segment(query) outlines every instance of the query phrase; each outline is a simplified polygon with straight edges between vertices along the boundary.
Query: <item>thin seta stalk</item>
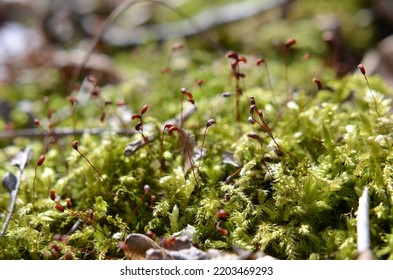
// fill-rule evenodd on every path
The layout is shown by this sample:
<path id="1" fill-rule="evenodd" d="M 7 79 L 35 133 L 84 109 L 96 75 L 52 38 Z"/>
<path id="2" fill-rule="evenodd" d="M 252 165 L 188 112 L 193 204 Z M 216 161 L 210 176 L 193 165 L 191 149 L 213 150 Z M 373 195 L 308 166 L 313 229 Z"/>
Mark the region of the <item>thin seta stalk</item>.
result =
<path id="1" fill-rule="evenodd" d="M 312 81 L 317 87 L 317 93 L 312 96 L 305 104 L 301 106 L 301 110 L 304 110 L 302 109 L 307 108 L 312 101 L 315 100 L 315 99 L 320 91 L 323 90 L 323 86 L 321 81 L 318 77 L 314 77 L 313 76 Z"/>
<path id="2" fill-rule="evenodd" d="M 260 144 L 261 148 L 262 150 L 263 148 L 263 142 L 261 138 L 258 134 L 254 133 L 249 133 L 246 135 L 250 138 L 255 140 Z M 266 161 L 264 157 L 262 157 L 262 162 L 266 169 L 271 179 L 272 177 L 273 179 L 273 177 L 270 171 Z"/>
<path id="3" fill-rule="evenodd" d="M 74 140 L 72 143 L 72 145 L 73 149 L 79 153 L 87 162 L 90 165 L 100 178 L 104 184 L 104 185 L 108 191 L 108 193 L 109 191 L 112 195 L 113 193 L 107 182 L 103 177 L 99 171 L 96 168 L 90 161 L 83 153 L 79 151 L 78 146 L 79 146 L 79 142 L 78 140 Z"/>
<path id="4" fill-rule="evenodd" d="M 255 101 L 254 97 L 250 97 L 250 107 L 249 112 L 250 110 L 250 115 L 248 119 L 251 125 L 256 123 L 261 127 L 262 127 L 272 140 L 278 149 L 279 150 L 284 153 L 287 154 L 293 158 L 297 161 L 299 160 L 291 153 L 285 149 L 280 146 L 276 140 L 270 128 L 266 122 L 264 118 L 262 110 L 258 109 Z M 254 113 L 256 112 L 260 120 L 260 121 L 254 118 Z"/>
<path id="5" fill-rule="evenodd" d="M 382 117 L 379 111 L 377 102 L 372 89 L 369 82 L 365 68 L 363 65 L 364 64 L 359 64 L 358 67 L 359 70 L 364 77 L 365 81 L 366 81 L 369 91 L 373 99 L 374 104 L 376 113 L 378 117 L 380 120 L 382 126 L 385 131 L 385 136 L 384 138 L 386 143 L 390 150 L 391 146 L 390 143 L 386 137 L 386 135 L 389 135 L 389 132 L 385 124 L 382 120 Z"/>
<path id="6" fill-rule="evenodd" d="M 204 147 L 206 139 L 207 132 L 209 127 L 216 123 L 214 119 L 209 119 L 206 123 L 205 128 L 203 133 L 203 137 L 201 147 L 199 153 L 199 157 L 197 158 L 200 168 L 203 161 L 205 156 L 206 156 L 206 152 Z"/>
<path id="7" fill-rule="evenodd" d="M 161 145 L 160 162 L 160 177 L 162 176 L 163 168 L 163 159 L 164 143 L 164 139 L 165 131 L 171 128 L 173 125 L 168 123 L 167 125 L 166 123 L 162 131 L 161 138 Z"/>
<path id="8" fill-rule="evenodd" d="M 232 74 L 235 79 L 235 85 L 236 107 L 236 121 L 239 123 L 241 119 L 240 104 L 240 98 L 243 94 L 243 90 L 241 86 L 240 85 L 240 80 L 241 78 L 245 78 L 245 74 L 241 72 L 240 71 L 240 63 L 247 63 L 247 58 L 243 56 L 240 55 L 234 51 L 230 51 L 226 56 L 227 58 L 232 59 L 231 66 Z"/>
<path id="9" fill-rule="evenodd" d="M 273 88 L 272 84 L 268 67 L 265 58 L 262 57 L 257 60 L 256 65 L 258 68 L 262 63 L 265 69 L 266 74 L 269 87 L 269 88 L 271 92 L 272 97 L 272 101 L 273 105 L 277 111 L 278 113 L 278 108 L 279 110 L 277 103 L 273 89 Z"/>
<path id="10" fill-rule="evenodd" d="M 131 120 L 139 119 L 139 122 L 135 125 L 135 129 L 141 136 L 148 150 L 151 154 L 154 154 L 149 143 L 148 137 L 145 135 L 143 127 L 143 115 L 147 112 L 148 108 L 148 105 L 144 105 L 141 109 L 139 114 L 133 114 L 131 118 Z"/>
<path id="11" fill-rule="evenodd" d="M 161 145 L 160 166 L 160 176 L 162 175 L 163 161 L 164 136 L 166 130 L 171 137 L 176 130 L 182 138 L 184 143 L 187 156 L 190 166 L 192 172 L 195 180 L 196 185 L 199 186 L 199 184 L 197 176 L 195 172 L 194 167 L 195 167 L 192 160 L 190 149 L 187 136 L 183 130 L 171 124 L 166 124 L 162 132 Z"/>
<path id="12" fill-rule="evenodd" d="M 149 185 L 145 185 L 144 187 L 144 191 L 139 201 L 135 207 L 134 207 L 132 212 L 127 222 L 127 227 L 129 227 L 129 225 L 131 222 L 138 208 L 139 208 L 143 201 L 145 197 L 150 191 L 151 189 Z M 126 227 L 124 230 L 123 237 L 124 240 L 126 232 Z"/>
<path id="13" fill-rule="evenodd" d="M 230 184 L 231 180 L 242 170 L 243 166 L 241 167 L 240 167 L 237 169 L 230 175 L 226 178 L 225 183 L 226 184 L 228 184 L 226 185 Z"/>
<path id="14" fill-rule="evenodd" d="M 35 209 L 35 205 L 34 207 L 35 201 L 35 194 L 36 180 L 36 176 L 38 167 L 42 165 L 44 163 L 45 159 L 45 155 L 41 155 L 39 159 L 36 164 L 34 174 L 33 184 L 32 197 L 32 205 L 34 211 Z"/>
<path id="15" fill-rule="evenodd" d="M 184 127 L 183 126 L 184 121 L 183 114 L 183 97 L 186 96 L 187 96 L 187 101 L 193 105 L 196 112 L 197 112 L 199 124 L 197 125 L 200 126 L 201 120 L 200 116 L 197 109 L 193 95 L 190 91 L 183 87 L 180 91 L 181 91 L 182 95 L 180 107 L 180 128 Z"/>
<path id="16" fill-rule="evenodd" d="M 215 123 L 214 119 L 211 119 L 207 121 L 204 131 L 203 136 L 201 147 L 202 150 L 204 147 L 204 145 L 207 133 L 208 128 Z"/>

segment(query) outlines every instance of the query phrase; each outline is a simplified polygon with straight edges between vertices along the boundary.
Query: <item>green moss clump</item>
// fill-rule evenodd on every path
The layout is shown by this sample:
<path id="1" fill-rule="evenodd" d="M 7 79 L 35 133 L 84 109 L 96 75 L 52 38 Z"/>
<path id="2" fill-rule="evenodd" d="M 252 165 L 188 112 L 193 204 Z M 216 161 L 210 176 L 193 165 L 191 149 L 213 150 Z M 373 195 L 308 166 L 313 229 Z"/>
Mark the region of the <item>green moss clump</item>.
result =
<path id="1" fill-rule="evenodd" d="M 356 73 L 340 79 L 332 78 L 331 69 L 320 76 L 324 87 L 318 91 L 310 80 L 302 89 L 300 81 L 296 79 L 296 89 L 289 94 L 284 90 L 303 66 L 295 60 L 288 65 L 293 73 L 286 82 L 282 71 L 272 71 L 273 89 L 260 80 L 265 77 L 250 59 L 244 68 L 247 85 L 239 99 L 241 118 L 236 122 L 235 96 L 222 97 L 222 91 L 234 91 L 234 82 L 228 82 L 229 62 L 222 57 L 205 59 L 199 54 L 199 61 L 176 75 L 152 70 L 147 79 L 158 83 L 145 85 L 146 95 L 141 96 L 132 80 L 117 87 L 103 87 L 101 96 L 114 103 L 124 97 L 130 113 L 137 112 L 143 103 L 150 106 L 143 118 L 144 133 L 153 140 L 144 145 L 142 135 L 133 129 L 136 124 L 128 120 L 117 127 L 131 134 L 122 136 L 112 131 L 120 107 L 111 107 L 104 121 L 98 121 L 102 109 L 100 99 L 92 99 L 78 108 L 73 122 L 71 117 L 55 127 L 75 124 L 75 128 L 100 127 L 108 132 L 100 134 L 86 133 L 79 137 L 64 136 L 48 146 L 45 163 L 35 169 L 34 162 L 46 147 L 43 141 L 20 138 L 4 149 L 3 162 L 8 161 L 17 148 L 31 142 L 34 152 L 22 183 L 16 210 L 6 233 L 1 240 L 0 259 L 108 259 L 125 257 L 118 244 L 129 233 L 153 232 L 159 237 L 169 236 L 192 225 L 196 230 L 195 241 L 201 249 L 214 248 L 231 251 L 234 245 L 252 251 L 261 250 L 279 259 L 356 259 L 356 219 L 359 197 L 366 186 L 370 191 L 370 221 L 371 243 L 374 255 L 383 259 L 393 259 L 392 216 L 393 193 L 392 182 L 393 166 L 391 129 L 393 120 L 390 114 L 391 94 L 377 77 L 368 77 L 373 91 L 368 88 L 363 76 Z M 169 135 L 163 128 L 165 120 L 179 113 L 182 87 L 187 87 L 193 92 L 198 111 L 183 121 L 182 130 L 187 135 L 187 146 L 180 134 Z M 255 99 L 271 131 L 271 136 L 260 126 L 248 122 L 251 95 Z M 70 145 L 76 137 L 79 141 L 78 149 L 92 163 L 109 185 L 109 190 L 91 166 Z M 0 194 L 1 222 L 5 216 L 10 195 L 4 190 Z M 141 141 L 140 147 L 131 155 L 124 155 L 124 148 L 133 141 Z M 205 82 L 201 88 L 193 83 L 201 73 L 201 68 L 204 72 Z M 212 117 L 216 123 L 206 130 L 204 123 Z M 216 215 L 222 208 L 230 214 L 223 219 Z M 284 69 L 280 62 L 271 62 L 272 69 Z M 194 171 L 189 164 L 187 147 L 193 157 Z M 32 183 L 37 174 L 34 202 Z M 203 137 L 206 151 L 201 152 Z M 50 198 L 51 189 L 58 197 Z M 61 212 L 57 204 L 66 208 Z"/>

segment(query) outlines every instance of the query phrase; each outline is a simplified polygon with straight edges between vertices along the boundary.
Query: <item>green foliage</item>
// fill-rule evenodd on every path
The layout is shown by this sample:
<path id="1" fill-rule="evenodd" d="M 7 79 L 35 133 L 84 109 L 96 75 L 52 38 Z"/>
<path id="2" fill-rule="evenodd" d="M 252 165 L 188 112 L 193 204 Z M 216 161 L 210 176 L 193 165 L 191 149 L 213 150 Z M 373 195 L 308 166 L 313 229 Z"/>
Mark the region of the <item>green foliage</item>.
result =
<path id="1" fill-rule="evenodd" d="M 101 259 L 124 258 L 117 244 L 130 232 L 146 233 L 149 229 L 161 237 L 169 236 L 190 226 L 196 227 L 198 246 L 203 249 L 216 248 L 231 251 L 234 245 L 250 250 L 262 250 L 279 259 L 356 259 L 356 217 L 359 197 L 366 186 L 370 189 L 370 228 L 373 253 L 381 259 L 393 259 L 392 215 L 393 195 L 392 118 L 390 114 L 390 93 L 377 77 L 369 77 L 371 93 L 362 75 L 354 74 L 338 79 L 331 78 L 331 69 L 322 72 L 323 66 L 319 65 L 324 88 L 317 92 L 312 83 L 301 86 L 305 80 L 310 81 L 307 73 L 303 79 L 289 77 L 289 81 L 299 89 L 288 97 L 284 89 L 283 65 L 280 61 L 272 62 L 273 78 L 276 82 L 272 90 L 261 81 L 265 74 L 250 61 L 245 68 L 247 87 L 240 98 L 241 120 L 236 123 L 234 95 L 226 99 L 220 95 L 224 91 L 234 91 L 234 83 L 229 82 L 229 62 L 223 57 L 217 57 L 195 50 L 195 56 L 185 56 L 190 62 L 186 68 L 167 73 L 160 73 L 159 67 L 131 69 L 141 80 L 130 79 L 117 86 L 102 87 L 102 96 L 115 102 L 124 98 L 131 112 L 139 112 L 142 104 L 148 104 L 149 108 L 143 126 L 152 126 L 144 132 L 155 139 L 128 157 L 123 152 L 128 143 L 142 139 L 140 134 L 120 135 L 111 131 L 113 124 L 108 121 L 99 122 L 101 106 L 98 99 L 92 98 L 77 110 L 76 128 L 98 127 L 107 129 L 103 134 L 84 133 L 79 139 L 78 148 L 102 175 L 110 190 L 84 158 L 70 146 L 75 137 L 64 136 L 49 147 L 44 164 L 35 169 L 35 163 L 44 150 L 44 141 L 18 138 L 5 147 L 1 159 L 5 163 L 18 148 L 31 141 L 34 153 L 22 184 L 15 212 L 6 234 L 0 241 L 0 259 Z M 182 87 L 188 87 L 193 93 L 199 111 L 184 121 L 182 129 L 187 133 L 192 155 L 201 147 L 205 121 L 213 117 L 217 123 L 208 129 L 205 142 L 206 156 L 194 160 L 194 170 L 190 169 L 183 138 L 164 134 L 162 175 L 160 169 L 161 137 L 163 122 L 179 113 Z M 254 97 L 274 136 L 274 140 L 259 126 L 248 123 L 250 95 Z M 294 75 L 306 73 L 298 70 L 309 67 L 295 55 L 289 66 Z M 5 190 L 0 195 L 1 222 L 6 214 L 9 195 Z M 71 198 L 72 206 L 61 212 L 54 207 L 59 204 L 65 207 L 67 198 Z M 125 126 L 116 127 L 132 132 L 135 124 L 127 121 Z M 32 183 L 37 174 L 35 201 L 32 200 Z M 106 112 L 112 117 L 120 113 L 119 108 L 114 107 Z M 216 214 L 221 208 L 229 213 L 229 217 L 221 218 Z M 199 89 L 194 82 L 202 77 L 206 83 Z M 55 190 L 58 200 L 49 199 L 51 189 Z M 62 104 L 63 97 L 55 97 L 54 104 Z M 14 113 L 20 123 L 24 123 L 24 116 Z M 155 55 L 146 50 L 145 57 Z M 64 124 L 71 125 L 72 121 L 68 118 Z M 298 54 L 305 50 L 299 46 Z M 252 132 L 257 138 L 248 137 Z M 67 104 L 58 109 L 71 107 Z M 150 191 L 143 189 L 148 184 Z"/>

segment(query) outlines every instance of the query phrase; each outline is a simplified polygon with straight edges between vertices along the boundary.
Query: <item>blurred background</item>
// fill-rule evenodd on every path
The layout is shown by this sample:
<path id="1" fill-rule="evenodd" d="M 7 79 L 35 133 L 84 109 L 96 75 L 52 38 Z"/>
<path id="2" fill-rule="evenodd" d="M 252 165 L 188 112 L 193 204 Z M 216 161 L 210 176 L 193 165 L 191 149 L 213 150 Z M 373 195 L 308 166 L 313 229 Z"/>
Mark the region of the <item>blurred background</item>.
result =
<path id="1" fill-rule="evenodd" d="M 68 94 L 73 81 L 80 80 L 89 73 L 99 73 L 100 81 L 104 84 L 118 84 L 124 79 L 120 65 L 125 57 L 118 54 L 130 53 L 154 45 L 157 53 L 163 52 L 162 46 L 167 42 L 173 40 L 183 40 L 191 49 L 218 52 L 234 50 L 246 53 L 254 53 L 258 50 L 263 50 L 263 54 L 273 58 L 278 53 L 273 50 L 278 49 L 284 39 L 295 37 L 309 56 L 328 58 L 338 77 L 356 70 L 357 63 L 363 62 L 369 74 L 378 74 L 393 88 L 393 0 L 313 0 L 254 0 L 234 1 L 228 0 L 206 1 L 176 0 L 157 1 L 83 0 L 0 0 L 0 111 L 4 118 L 8 118 L 9 106 L 5 100 L 15 93 L 11 88 L 20 87 L 26 99 L 36 91 L 48 92 L 55 91 Z M 105 22 L 116 9 L 120 13 L 110 22 Z M 144 64 L 149 65 L 155 61 L 153 55 L 150 62 L 145 58 Z M 92 45 L 96 36 L 96 44 Z"/>

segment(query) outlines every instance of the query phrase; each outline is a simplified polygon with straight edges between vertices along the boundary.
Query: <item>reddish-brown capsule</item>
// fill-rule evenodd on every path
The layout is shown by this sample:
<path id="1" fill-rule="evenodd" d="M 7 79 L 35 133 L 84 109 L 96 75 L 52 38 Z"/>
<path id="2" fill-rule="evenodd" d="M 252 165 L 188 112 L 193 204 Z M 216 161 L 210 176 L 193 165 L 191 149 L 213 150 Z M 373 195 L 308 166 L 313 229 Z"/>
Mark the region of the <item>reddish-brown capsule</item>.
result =
<path id="1" fill-rule="evenodd" d="M 147 112 L 148 108 L 148 105 L 144 105 L 141 110 L 141 115 L 142 115 Z"/>
<path id="2" fill-rule="evenodd" d="M 249 116 L 248 118 L 248 122 L 253 125 L 254 125 L 256 121 L 255 120 L 252 116 Z"/>
<path id="3" fill-rule="evenodd" d="M 193 103 L 194 101 L 194 100 L 193 96 L 191 92 L 187 92 L 188 100 L 189 102 Z"/>
<path id="4" fill-rule="evenodd" d="M 238 61 L 240 61 L 244 63 L 247 63 L 247 58 L 243 56 L 239 56 L 238 59 Z"/>
<path id="5" fill-rule="evenodd" d="M 229 218 L 230 215 L 229 214 L 226 210 L 222 209 L 220 209 L 220 210 L 216 212 L 216 216 L 221 219 L 225 219 Z"/>
<path id="6" fill-rule="evenodd" d="M 230 51 L 227 55 L 226 54 L 227 58 L 231 58 L 237 60 L 238 60 L 238 54 L 236 52 L 232 51 Z"/>
<path id="7" fill-rule="evenodd" d="M 205 82 L 203 79 L 199 79 L 201 80 L 198 80 L 197 84 L 199 85 L 197 86 L 202 86 Z"/>
<path id="8" fill-rule="evenodd" d="M 56 197 L 56 194 L 55 189 L 51 189 L 50 192 L 50 196 L 51 200 L 55 201 Z"/>
<path id="9" fill-rule="evenodd" d="M 169 128 L 168 133 L 170 135 L 172 135 L 174 131 L 179 130 L 176 126 L 173 126 Z"/>
<path id="10" fill-rule="evenodd" d="M 259 66 L 266 61 L 265 60 L 264 58 L 261 58 L 257 60 L 256 65 Z"/>
<path id="11" fill-rule="evenodd" d="M 92 95 L 96 97 L 99 95 L 100 91 L 100 87 L 97 86 L 95 87 L 94 88 L 91 92 L 91 96 Z"/>
<path id="12" fill-rule="evenodd" d="M 322 89 L 322 84 L 319 78 L 315 77 L 311 80 L 317 85 L 319 91 L 320 90 Z"/>
<path id="13" fill-rule="evenodd" d="M 78 140 L 74 140 L 72 143 L 72 145 L 73 149 L 78 150 L 79 141 Z"/>
<path id="14" fill-rule="evenodd" d="M 34 123 L 36 126 L 40 126 L 41 124 L 40 120 L 38 119 L 34 119 Z"/>
<path id="15" fill-rule="evenodd" d="M 52 244 L 51 246 L 51 250 L 52 256 L 57 257 L 59 254 L 59 249 L 57 245 L 56 244 Z"/>
<path id="16" fill-rule="evenodd" d="M 360 64 L 359 63 L 358 68 L 363 75 L 366 75 L 366 71 L 363 65 L 364 64 Z"/>
<path id="17" fill-rule="evenodd" d="M 104 122 L 106 115 L 104 111 L 100 116 L 100 122 Z"/>
<path id="18" fill-rule="evenodd" d="M 61 205 L 59 204 L 55 204 L 55 209 L 56 209 L 60 212 L 64 212 L 65 208 Z"/>
<path id="19" fill-rule="evenodd" d="M 71 209 L 72 207 L 72 201 L 71 197 L 67 197 L 66 200 L 66 205 L 68 209 Z"/>
<path id="20" fill-rule="evenodd" d="M 247 135 L 248 137 L 256 140 L 260 140 L 261 139 L 259 135 L 255 133 L 248 133 Z"/>
<path id="21" fill-rule="evenodd" d="M 236 60 L 232 62 L 231 63 L 231 67 L 235 72 L 237 67 L 238 67 L 239 62 L 240 61 Z"/>
<path id="22" fill-rule="evenodd" d="M 206 126 L 207 128 L 214 124 L 215 124 L 215 120 L 214 119 L 210 119 L 206 122 Z"/>
<path id="23" fill-rule="evenodd" d="M 160 242 L 162 246 L 163 247 L 167 249 L 169 249 L 175 245 L 176 243 L 176 237 L 172 236 L 168 237 L 164 239 Z"/>
<path id="24" fill-rule="evenodd" d="M 133 114 L 131 118 L 131 120 L 140 119 L 141 117 L 141 115 L 139 114 Z"/>
<path id="25" fill-rule="evenodd" d="M 221 235 L 227 236 L 229 233 L 227 229 L 223 228 L 219 228 L 218 230 Z"/>
<path id="26" fill-rule="evenodd" d="M 37 166 L 41 166 L 44 162 L 45 160 L 45 156 L 43 155 L 41 155 L 37 163 Z"/>
<path id="27" fill-rule="evenodd" d="M 243 73 L 237 72 L 235 76 L 236 76 L 236 78 L 240 79 L 241 78 L 245 78 L 245 74 Z"/>
<path id="28" fill-rule="evenodd" d="M 156 196 L 155 195 L 151 195 L 150 199 L 150 203 L 149 208 L 152 208 L 156 201 Z"/>
<path id="29" fill-rule="evenodd" d="M 94 211 L 91 209 L 89 209 L 88 221 L 91 222 L 93 221 L 94 217 Z"/>
<path id="30" fill-rule="evenodd" d="M 285 45 L 285 48 L 288 49 L 292 47 L 292 46 L 296 44 L 296 40 L 292 38 L 290 39 L 288 39 Z"/>
<path id="31" fill-rule="evenodd" d="M 218 222 L 217 222 L 216 226 L 216 230 L 218 230 L 220 234 L 225 236 L 229 234 L 227 233 L 229 233 L 227 229 L 221 227 L 222 220 Z"/>
<path id="32" fill-rule="evenodd" d="M 65 256 L 66 260 L 73 260 L 74 259 L 73 254 L 72 252 L 67 252 Z"/>
<path id="33" fill-rule="evenodd" d="M 249 109 L 249 113 L 252 114 L 255 112 L 256 106 L 257 105 L 254 104 L 250 105 Z"/>
<path id="34" fill-rule="evenodd" d="M 135 126 L 135 130 L 140 131 L 142 130 L 142 122 L 138 122 Z"/>
<path id="35" fill-rule="evenodd" d="M 164 128 L 167 129 L 169 129 L 173 127 L 173 125 L 168 123 L 166 124 L 165 124 Z"/>

